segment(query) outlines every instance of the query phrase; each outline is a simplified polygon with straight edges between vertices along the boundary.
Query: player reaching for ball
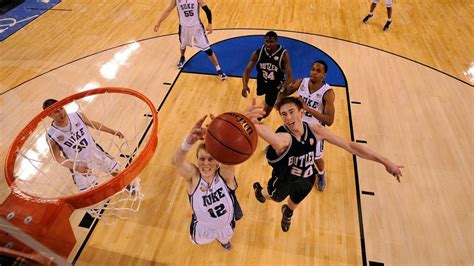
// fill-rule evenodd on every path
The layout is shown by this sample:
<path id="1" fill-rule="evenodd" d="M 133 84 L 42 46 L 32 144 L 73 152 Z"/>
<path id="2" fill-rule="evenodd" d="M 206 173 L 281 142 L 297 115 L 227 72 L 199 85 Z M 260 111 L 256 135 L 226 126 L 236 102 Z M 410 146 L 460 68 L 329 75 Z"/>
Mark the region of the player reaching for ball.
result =
<path id="1" fill-rule="evenodd" d="M 235 167 L 231 165 L 227 165 L 217 162 L 207 151 L 204 143 L 200 143 L 196 150 L 197 164 L 192 163 L 186 160 L 187 153 L 198 140 L 203 140 L 207 130 L 202 126 L 207 116 L 207 115 L 197 121 L 173 157 L 172 162 L 178 173 L 185 178 L 187 191 L 190 203 L 193 211 L 191 225 L 191 239 L 194 244 L 208 244 L 216 239 L 225 250 L 231 250 L 231 245 L 230 240 L 233 236 L 234 218 L 234 202 L 235 198 L 233 194 L 238 186 L 235 177 Z"/>
<path id="2" fill-rule="evenodd" d="M 402 175 L 400 166 L 360 144 L 348 141 L 334 134 L 328 129 L 318 124 L 309 125 L 302 120 L 304 112 L 302 103 L 297 97 L 284 97 L 277 104 L 276 108 L 279 112 L 284 124 L 274 132 L 262 122 L 257 119 L 263 116 L 262 107 L 257 106 L 254 98 L 252 104 L 247 110 L 245 114 L 254 124 L 260 137 L 261 137 L 271 145 L 266 155 L 268 162 L 273 167 L 272 176 L 264 190 L 258 181 L 253 186 L 257 200 L 262 203 L 269 199 L 279 203 L 289 196 L 287 203 L 282 206 L 282 214 L 281 227 L 284 232 L 288 232 L 293 212 L 301 201 L 309 194 L 314 183 L 317 172 L 314 165 L 315 149 L 318 141 L 326 141 L 362 158 L 377 162 L 384 165 L 387 172 L 396 177 L 399 182 Z"/>

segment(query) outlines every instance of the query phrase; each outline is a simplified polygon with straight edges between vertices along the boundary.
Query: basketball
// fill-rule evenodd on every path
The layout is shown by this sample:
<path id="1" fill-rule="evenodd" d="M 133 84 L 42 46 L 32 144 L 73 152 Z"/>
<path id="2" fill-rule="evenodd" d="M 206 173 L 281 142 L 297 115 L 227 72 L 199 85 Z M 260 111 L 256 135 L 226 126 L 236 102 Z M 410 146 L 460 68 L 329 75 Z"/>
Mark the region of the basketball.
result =
<path id="1" fill-rule="evenodd" d="M 216 160 L 224 164 L 233 165 L 239 164 L 245 161 L 252 155 L 256 148 L 258 140 L 258 136 L 254 125 L 249 119 L 240 113 L 232 112 L 226 112 L 214 118 L 210 124 L 209 124 L 205 138 L 206 149 Z"/>

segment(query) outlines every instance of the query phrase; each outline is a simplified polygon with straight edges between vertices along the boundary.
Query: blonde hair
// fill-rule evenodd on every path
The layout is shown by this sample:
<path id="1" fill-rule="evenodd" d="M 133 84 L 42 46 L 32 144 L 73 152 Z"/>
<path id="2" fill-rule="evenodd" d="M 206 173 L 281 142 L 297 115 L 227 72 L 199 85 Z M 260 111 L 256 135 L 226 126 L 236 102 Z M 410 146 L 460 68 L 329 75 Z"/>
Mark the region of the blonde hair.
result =
<path id="1" fill-rule="evenodd" d="M 204 150 L 207 151 L 206 146 L 204 142 L 203 142 L 199 144 L 196 151 L 196 159 L 198 156 L 198 154 L 200 150 Z"/>

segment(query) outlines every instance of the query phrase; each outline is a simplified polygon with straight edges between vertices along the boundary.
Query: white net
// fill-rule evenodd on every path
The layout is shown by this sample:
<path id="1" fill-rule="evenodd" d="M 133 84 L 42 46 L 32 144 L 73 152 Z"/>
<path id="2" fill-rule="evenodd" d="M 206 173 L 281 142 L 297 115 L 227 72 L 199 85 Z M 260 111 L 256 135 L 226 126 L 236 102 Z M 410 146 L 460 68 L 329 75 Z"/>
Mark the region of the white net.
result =
<path id="1" fill-rule="evenodd" d="M 134 181 L 125 188 L 105 200 L 87 208 L 87 211 L 92 217 L 101 219 L 103 221 L 107 224 L 115 223 L 117 219 L 124 220 L 129 218 L 131 214 L 136 213 L 140 209 L 141 203 L 144 197 L 143 193 L 141 191 L 140 179 L 136 178 Z"/>
<path id="2" fill-rule="evenodd" d="M 57 109 L 48 117 L 43 118 L 17 153 L 14 169 L 15 186 L 24 193 L 41 198 L 58 198 L 72 196 L 94 189 L 108 181 L 129 166 L 142 151 L 145 143 L 149 142 L 152 118 L 149 106 L 142 100 L 132 95 L 113 93 L 104 93 L 79 99 L 63 107 Z M 94 217 L 110 221 L 114 219 L 127 219 L 130 214 L 139 210 L 143 198 L 139 178 L 135 178 L 134 181 L 112 196 L 88 208 L 88 212 Z"/>

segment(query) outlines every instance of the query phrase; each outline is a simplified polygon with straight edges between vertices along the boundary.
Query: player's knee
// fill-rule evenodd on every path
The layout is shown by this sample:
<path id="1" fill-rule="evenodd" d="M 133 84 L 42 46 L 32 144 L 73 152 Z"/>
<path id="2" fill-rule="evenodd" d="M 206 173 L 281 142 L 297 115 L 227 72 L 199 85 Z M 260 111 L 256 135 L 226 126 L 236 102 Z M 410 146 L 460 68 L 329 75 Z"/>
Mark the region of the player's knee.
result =
<path id="1" fill-rule="evenodd" d="M 285 199 L 284 198 L 272 197 L 271 197 L 271 200 L 277 202 L 281 202 Z"/>
<path id="2" fill-rule="evenodd" d="M 211 50 L 210 48 L 204 51 L 208 56 L 212 56 L 213 54 L 212 48 Z"/>

